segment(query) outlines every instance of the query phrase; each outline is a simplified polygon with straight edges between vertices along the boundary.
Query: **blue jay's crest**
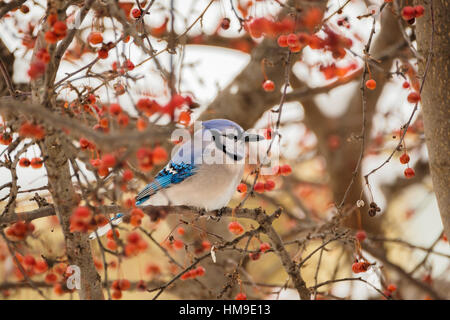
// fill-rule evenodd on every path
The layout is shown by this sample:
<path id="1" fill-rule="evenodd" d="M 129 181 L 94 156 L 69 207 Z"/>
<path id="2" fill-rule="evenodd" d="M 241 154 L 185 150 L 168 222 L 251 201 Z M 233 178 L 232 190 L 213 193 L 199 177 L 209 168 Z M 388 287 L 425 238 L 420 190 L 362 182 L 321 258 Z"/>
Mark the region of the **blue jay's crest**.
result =
<path id="1" fill-rule="evenodd" d="M 206 129 L 214 129 L 220 131 L 224 131 L 231 128 L 236 129 L 241 135 L 244 131 L 241 126 L 240 126 L 234 122 L 226 119 L 212 119 L 214 120 L 210 120 L 202 122 L 203 127 Z"/>
<path id="2" fill-rule="evenodd" d="M 155 178 L 155 180 L 147 185 L 136 197 L 136 205 L 139 205 L 149 199 L 151 195 L 155 194 L 159 190 L 170 187 L 173 184 L 177 184 L 196 173 L 196 166 L 192 164 L 187 164 L 182 162 L 178 164 L 170 161 L 168 165 L 159 172 Z"/>

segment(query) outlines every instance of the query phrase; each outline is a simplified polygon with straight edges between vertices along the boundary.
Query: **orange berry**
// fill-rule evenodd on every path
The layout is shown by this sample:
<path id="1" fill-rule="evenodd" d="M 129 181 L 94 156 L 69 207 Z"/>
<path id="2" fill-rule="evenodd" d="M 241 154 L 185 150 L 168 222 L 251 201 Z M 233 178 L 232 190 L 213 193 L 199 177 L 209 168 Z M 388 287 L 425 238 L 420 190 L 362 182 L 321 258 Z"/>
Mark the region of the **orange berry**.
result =
<path id="1" fill-rule="evenodd" d="M 136 8 L 132 10 L 131 15 L 136 19 L 137 19 L 141 16 L 142 12 L 140 9 Z"/>
<path id="2" fill-rule="evenodd" d="M 45 278 L 45 282 L 48 284 L 52 284 L 56 282 L 57 281 L 57 277 L 55 273 L 48 273 Z"/>
<path id="3" fill-rule="evenodd" d="M 364 241 L 367 237 L 367 235 L 365 231 L 363 230 L 358 230 L 355 236 L 360 242 Z"/>
<path id="4" fill-rule="evenodd" d="M 19 161 L 19 166 L 24 167 L 29 167 L 31 163 L 29 159 L 27 158 L 21 158 Z"/>
<path id="5" fill-rule="evenodd" d="M 122 177 L 124 181 L 128 181 L 132 180 L 134 175 L 132 171 L 130 169 L 126 169 L 125 171 L 124 169 L 124 173 L 123 171 Z"/>
<path id="6" fill-rule="evenodd" d="M 183 248 L 184 246 L 184 245 L 183 241 L 179 240 L 175 240 L 173 243 L 174 248 L 178 250 Z"/>
<path id="7" fill-rule="evenodd" d="M 125 279 L 123 279 L 119 281 L 119 284 L 120 290 L 125 291 L 129 289 L 130 289 L 131 285 L 129 280 Z"/>
<path id="8" fill-rule="evenodd" d="M 30 163 L 32 168 L 36 169 L 41 168 L 43 164 L 43 160 L 41 158 L 37 157 L 34 158 L 30 160 L 32 161 Z"/>
<path id="9" fill-rule="evenodd" d="M 106 167 L 111 168 L 115 166 L 116 162 L 115 156 L 114 156 L 111 154 L 105 154 L 101 159 L 102 165 Z"/>
<path id="10" fill-rule="evenodd" d="M 424 8 L 422 5 L 418 5 L 414 7 L 415 17 L 416 18 L 422 17 L 424 14 L 425 9 Z"/>
<path id="11" fill-rule="evenodd" d="M 106 244 L 106 247 L 111 250 L 114 251 L 118 248 L 118 247 L 117 243 L 113 240 L 108 240 Z"/>
<path id="12" fill-rule="evenodd" d="M 101 59 L 107 59 L 109 54 L 108 51 L 109 50 L 107 50 L 103 48 L 101 49 L 96 53 L 98 53 L 98 57 Z"/>
<path id="13" fill-rule="evenodd" d="M 179 114 L 178 123 L 179 123 L 185 126 L 189 125 L 190 121 L 191 121 L 191 117 L 189 112 L 185 111 L 184 111 Z"/>
<path id="14" fill-rule="evenodd" d="M 53 24 L 53 31 L 58 37 L 65 36 L 67 31 L 67 26 L 65 22 L 61 21 L 58 21 Z"/>
<path id="15" fill-rule="evenodd" d="M 278 45 L 281 47 L 288 47 L 287 36 L 285 35 L 280 35 L 277 40 Z"/>
<path id="16" fill-rule="evenodd" d="M 280 167 L 280 169 L 281 175 L 286 176 L 292 173 L 292 169 L 290 165 L 288 164 L 286 164 Z"/>
<path id="17" fill-rule="evenodd" d="M 55 33 L 51 31 L 47 31 L 44 36 L 45 41 L 50 44 L 53 44 L 57 42 L 58 41 L 58 37 Z"/>
<path id="18" fill-rule="evenodd" d="M 115 103 L 109 106 L 109 113 L 114 116 L 118 116 L 122 111 L 122 109 L 120 105 Z"/>
<path id="19" fill-rule="evenodd" d="M 147 125 L 147 121 L 143 118 L 139 118 L 137 121 L 137 127 L 138 131 L 142 132 L 143 131 L 146 129 Z"/>
<path id="20" fill-rule="evenodd" d="M 247 300 L 247 296 L 243 293 L 242 292 L 238 294 L 237 294 L 235 298 L 235 300 Z"/>
<path id="21" fill-rule="evenodd" d="M 270 191 L 274 189 L 275 187 L 275 182 L 272 180 L 267 180 L 264 185 L 264 189 L 268 191 Z"/>
<path id="22" fill-rule="evenodd" d="M 401 14 L 402 18 L 407 21 L 408 21 L 414 18 L 416 14 L 414 8 L 410 6 L 406 6 L 402 9 Z"/>
<path id="23" fill-rule="evenodd" d="M 197 276 L 203 276 L 205 273 L 205 268 L 201 266 L 198 266 L 195 270 L 196 277 Z"/>
<path id="24" fill-rule="evenodd" d="M 168 159 L 168 154 L 166 150 L 162 147 L 158 146 L 154 148 L 152 154 L 152 159 L 153 163 L 157 165 L 162 164 Z"/>
<path id="25" fill-rule="evenodd" d="M 87 39 L 89 43 L 94 44 L 99 44 L 103 42 L 103 37 L 101 33 L 99 32 L 91 32 L 88 37 Z"/>
<path id="26" fill-rule="evenodd" d="M 265 190 L 265 184 L 262 182 L 257 182 L 254 186 L 254 191 L 258 193 L 263 193 Z"/>
<path id="27" fill-rule="evenodd" d="M 270 92 L 274 91 L 275 87 L 275 86 L 274 82 L 270 80 L 266 80 L 263 84 L 262 86 L 264 90 L 264 91 L 269 92 Z"/>
<path id="28" fill-rule="evenodd" d="M 112 294 L 112 298 L 117 300 L 122 298 L 122 294 L 121 290 L 114 290 Z"/>
<path id="29" fill-rule="evenodd" d="M 238 185 L 237 190 L 240 193 L 246 193 L 247 191 L 247 185 L 244 183 L 242 183 Z"/>
<path id="30" fill-rule="evenodd" d="M 376 81 L 372 79 L 368 79 L 370 80 L 367 80 L 365 84 L 368 89 L 373 90 L 376 88 Z"/>
<path id="31" fill-rule="evenodd" d="M 397 290 L 397 288 L 395 284 L 390 284 L 387 286 L 387 290 L 391 292 L 393 292 Z"/>
<path id="32" fill-rule="evenodd" d="M 407 168 L 404 170 L 404 174 L 407 179 L 413 178 L 415 175 L 415 171 L 411 168 Z"/>
<path id="33" fill-rule="evenodd" d="M 266 253 L 266 251 L 271 249 L 271 247 L 269 243 L 261 243 L 260 247 L 260 251 L 264 253 L 265 251 Z"/>
<path id="34" fill-rule="evenodd" d="M 234 221 L 229 223 L 228 228 L 230 232 L 236 235 L 238 235 L 244 232 L 244 229 L 240 223 L 236 221 Z"/>
<path id="35" fill-rule="evenodd" d="M 408 95 L 407 99 L 409 103 L 413 103 L 414 104 L 418 103 L 421 99 L 421 97 L 419 93 L 417 92 L 412 92 Z"/>
<path id="36" fill-rule="evenodd" d="M 410 159 L 409 155 L 406 153 L 402 154 L 399 159 L 402 164 L 406 164 L 409 163 Z"/>

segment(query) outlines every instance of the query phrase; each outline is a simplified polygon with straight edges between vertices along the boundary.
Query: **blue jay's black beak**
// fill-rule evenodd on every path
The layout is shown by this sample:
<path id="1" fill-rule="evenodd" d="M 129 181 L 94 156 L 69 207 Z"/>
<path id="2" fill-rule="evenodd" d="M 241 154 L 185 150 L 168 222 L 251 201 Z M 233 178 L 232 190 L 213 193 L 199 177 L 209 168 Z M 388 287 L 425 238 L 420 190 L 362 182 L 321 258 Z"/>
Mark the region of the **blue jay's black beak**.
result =
<path id="1" fill-rule="evenodd" d="M 246 142 L 248 142 L 261 141 L 266 139 L 263 136 L 255 134 L 247 133 L 245 133 L 244 136 L 244 141 Z"/>

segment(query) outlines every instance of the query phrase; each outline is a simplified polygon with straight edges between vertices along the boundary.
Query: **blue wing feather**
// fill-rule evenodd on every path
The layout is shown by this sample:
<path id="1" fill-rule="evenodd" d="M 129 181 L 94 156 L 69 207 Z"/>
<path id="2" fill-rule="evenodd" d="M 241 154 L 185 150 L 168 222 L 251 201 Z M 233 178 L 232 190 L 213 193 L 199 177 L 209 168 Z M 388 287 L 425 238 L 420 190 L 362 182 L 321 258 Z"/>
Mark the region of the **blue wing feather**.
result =
<path id="1" fill-rule="evenodd" d="M 167 166 L 158 173 L 153 182 L 149 183 L 136 197 L 136 205 L 139 205 L 146 201 L 154 194 L 158 191 L 162 189 L 167 188 L 174 184 L 177 184 L 183 181 L 187 178 L 195 174 L 197 170 L 196 166 L 192 164 L 188 164 L 183 162 L 179 163 L 175 163 L 171 161 Z"/>

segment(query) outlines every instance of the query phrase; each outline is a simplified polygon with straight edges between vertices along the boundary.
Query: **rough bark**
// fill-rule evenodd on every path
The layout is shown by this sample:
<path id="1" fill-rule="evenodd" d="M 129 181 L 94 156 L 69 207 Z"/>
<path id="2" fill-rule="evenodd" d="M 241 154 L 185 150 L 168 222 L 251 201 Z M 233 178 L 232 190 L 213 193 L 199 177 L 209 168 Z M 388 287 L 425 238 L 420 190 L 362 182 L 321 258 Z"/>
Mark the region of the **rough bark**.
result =
<path id="1" fill-rule="evenodd" d="M 81 273 L 81 288 L 78 292 L 81 299 L 104 299 L 102 288 L 101 277 L 97 272 L 92 258 L 92 254 L 89 240 L 87 234 L 78 232 L 74 233 L 70 232 L 70 218 L 73 208 L 77 206 L 77 196 L 73 188 L 68 160 L 65 154 L 62 143 L 59 139 L 60 133 L 54 132 L 47 135 L 41 147 L 44 154 L 48 156 L 45 165 L 47 171 L 50 189 L 55 209 L 61 225 L 65 240 L 65 248 L 69 264 L 79 266 Z"/>
<path id="2" fill-rule="evenodd" d="M 78 196 L 74 190 L 66 151 L 62 139 L 66 136 L 58 129 L 48 129 L 45 137 L 40 146 L 42 153 L 46 159 L 45 166 L 48 175 L 49 189 L 57 215 L 61 225 L 65 241 L 65 248 L 69 264 L 80 267 L 81 288 L 78 292 L 81 299 L 104 299 L 101 278 L 97 272 L 94 264 L 89 240 L 86 234 L 70 232 L 70 217 L 74 208 L 78 205 Z M 32 103 L 43 108 L 54 110 L 56 105 L 56 100 L 53 91 L 53 85 L 62 55 L 54 57 L 46 68 L 45 75 L 31 82 L 32 96 Z M 48 28 L 47 22 L 43 21 L 41 26 L 33 53 L 32 63 L 36 58 L 36 53 L 42 48 L 47 46 L 44 39 L 44 34 Z M 58 8 L 61 15 L 65 15 L 65 6 L 69 3 L 57 0 L 49 4 L 49 7 Z M 59 49 L 54 45 L 49 45 L 48 50 L 52 56 Z M 68 35 L 63 41 L 58 46 L 67 45 L 71 40 Z M 93 1 L 85 1 L 87 5 Z M 68 34 L 73 37 L 72 31 Z"/>
<path id="3" fill-rule="evenodd" d="M 449 186 L 450 176 L 450 161 L 449 157 L 450 151 L 450 110 L 449 106 L 450 96 L 450 11 L 450 2 L 446 0 L 438 0 L 432 1 L 416 1 L 425 7 L 425 16 L 417 19 L 417 26 L 416 30 L 419 53 L 425 58 L 429 56 L 431 42 L 433 38 L 432 54 L 425 82 L 421 96 L 422 111 L 426 144 L 428 149 L 429 157 L 429 163 L 433 185 L 437 200 L 446 236 L 450 238 L 450 190 Z M 426 67 L 426 59 L 419 64 L 419 73 L 424 74 Z M 433 6 L 434 24 L 434 35 L 431 13 L 431 2 Z"/>

